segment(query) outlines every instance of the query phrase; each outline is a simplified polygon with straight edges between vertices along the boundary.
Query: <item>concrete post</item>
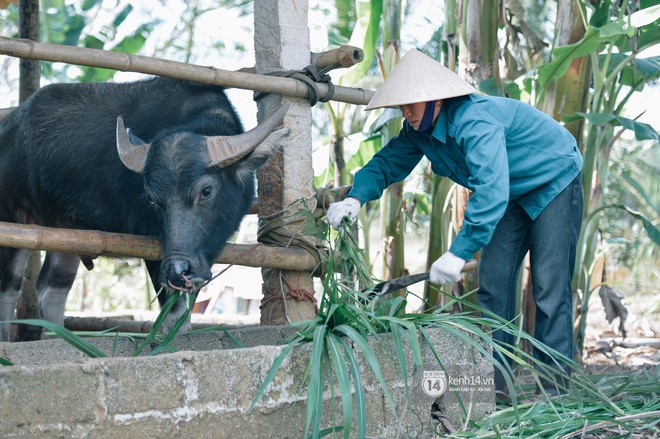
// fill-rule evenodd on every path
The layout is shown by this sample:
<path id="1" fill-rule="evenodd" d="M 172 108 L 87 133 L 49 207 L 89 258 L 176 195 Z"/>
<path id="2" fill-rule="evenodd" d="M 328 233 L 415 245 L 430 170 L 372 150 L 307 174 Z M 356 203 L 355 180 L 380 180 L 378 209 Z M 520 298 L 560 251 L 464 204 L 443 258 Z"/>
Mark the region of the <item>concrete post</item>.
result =
<path id="1" fill-rule="evenodd" d="M 272 94 L 260 98 L 258 104 L 258 120 L 262 120 L 284 102 L 288 102 L 291 106 L 284 123 L 291 131 L 285 145 L 259 174 L 259 206 L 260 224 L 277 219 L 279 213 L 286 209 L 291 203 L 305 199 L 311 209 L 315 208 L 313 181 L 311 129 L 311 109 L 308 100 Z M 308 0 L 262 0 L 254 3 L 256 73 L 263 74 L 276 71 L 299 70 L 310 64 L 310 51 L 308 21 Z M 263 297 L 261 308 L 261 324 L 284 324 L 312 318 L 315 314 L 313 279 L 310 272 L 303 272 L 263 268 Z M 291 235 L 295 235 L 298 223 L 283 225 Z"/>

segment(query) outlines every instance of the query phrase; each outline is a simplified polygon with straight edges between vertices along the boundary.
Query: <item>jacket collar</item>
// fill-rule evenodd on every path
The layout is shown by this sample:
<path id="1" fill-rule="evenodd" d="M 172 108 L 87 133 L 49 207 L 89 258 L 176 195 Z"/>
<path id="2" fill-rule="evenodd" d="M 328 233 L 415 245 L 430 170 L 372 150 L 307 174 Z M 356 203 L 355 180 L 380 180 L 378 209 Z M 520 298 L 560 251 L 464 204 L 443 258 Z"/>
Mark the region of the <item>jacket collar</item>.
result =
<path id="1" fill-rule="evenodd" d="M 447 112 L 446 103 L 444 100 L 439 113 L 434 127 L 431 136 L 434 137 L 442 143 L 446 143 L 448 130 Z"/>

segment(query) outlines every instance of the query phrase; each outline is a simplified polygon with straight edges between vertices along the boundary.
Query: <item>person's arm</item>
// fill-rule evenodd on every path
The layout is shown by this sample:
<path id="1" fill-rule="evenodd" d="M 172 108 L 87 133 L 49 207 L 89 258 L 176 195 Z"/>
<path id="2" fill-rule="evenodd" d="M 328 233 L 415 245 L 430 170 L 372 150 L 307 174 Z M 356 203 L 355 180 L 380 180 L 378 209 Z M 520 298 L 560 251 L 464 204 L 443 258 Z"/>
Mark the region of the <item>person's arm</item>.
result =
<path id="1" fill-rule="evenodd" d="M 509 171 L 504 130 L 501 126 L 489 123 L 485 118 L 468 122 L 461 125 L 456 134 L 457 142 L 463 145 L 466 156 L 466 162 L 470 172 L 468 183 L 470 189 L 474 192 L 467 204 L 461 230 L 454 240 L 450 248 L 451 253 L 466 261 L 472 258 L 474 254 L 489 242 L 497 224 L 505 213 L 509 199 Z"/>
<path id="2" fill-rule="evenodd" d="M 353 187 L 348 196 L 356 198 L 363 204 L 369 201 L 378 199 L 389 185 L 401 181 L 406 178 L 419 162 L 423 156 L 422 150 L 416 143 L 415 134 L 408 124 L 404 121 L 404 127 L 398 135 L 390 140 L 385 146 L 378 151 L 366 165 L 355 174 Z"/>

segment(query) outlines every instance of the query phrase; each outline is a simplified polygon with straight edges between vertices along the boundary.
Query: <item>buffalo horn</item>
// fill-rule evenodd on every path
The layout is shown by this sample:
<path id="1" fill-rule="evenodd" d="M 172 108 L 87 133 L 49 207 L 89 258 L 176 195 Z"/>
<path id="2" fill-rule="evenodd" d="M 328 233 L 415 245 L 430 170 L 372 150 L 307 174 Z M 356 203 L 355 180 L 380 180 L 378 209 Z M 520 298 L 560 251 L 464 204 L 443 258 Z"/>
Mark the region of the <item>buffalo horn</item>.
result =
<path id="1" fill-rule="evenodd" d="M 224 167 L 232 164 L 251 153 L 254 149 L 262 143 L 274 129 L 282 123 L 284 116 L 289 108 L 289 103 L 283 105 L 267 119 L 248 132 L 232 136 L 212 136 L 206 137 L 208 155 L 210 166 Z"/>
<path id="2" fill-rule="evenodd" d="M 118 153 L 121 160 L 124 165 L 131 170 L 137 173 L 141 173 L 144 169 L 146 162 L 150 144 L 146 143 L 138 145 L 133 145 L 129 140 L 128 133 L 124 126 L 123 119 L 120 114 L 117 119 L 116 140 Z"/>

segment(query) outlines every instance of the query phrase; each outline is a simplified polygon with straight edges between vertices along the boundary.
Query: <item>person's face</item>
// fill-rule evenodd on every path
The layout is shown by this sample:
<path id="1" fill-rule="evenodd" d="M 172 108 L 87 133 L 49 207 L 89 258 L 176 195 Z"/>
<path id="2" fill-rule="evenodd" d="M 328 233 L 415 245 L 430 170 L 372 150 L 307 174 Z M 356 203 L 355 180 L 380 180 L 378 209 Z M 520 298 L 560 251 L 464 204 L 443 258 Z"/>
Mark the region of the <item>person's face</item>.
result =
<path id="1" fill-rule="evenodd" d="M 403 116 L 408 122 L 413 129 L 418 130 L 420 124 L 422 120 L 425 110 L 426 106 L 426 102 L 416 102 L 418 103 L 405 104 L 400 106 L 401 111 Z M 441 101 L 437 101 L 433 120 L 435 121 L 440 109 Z"/>

